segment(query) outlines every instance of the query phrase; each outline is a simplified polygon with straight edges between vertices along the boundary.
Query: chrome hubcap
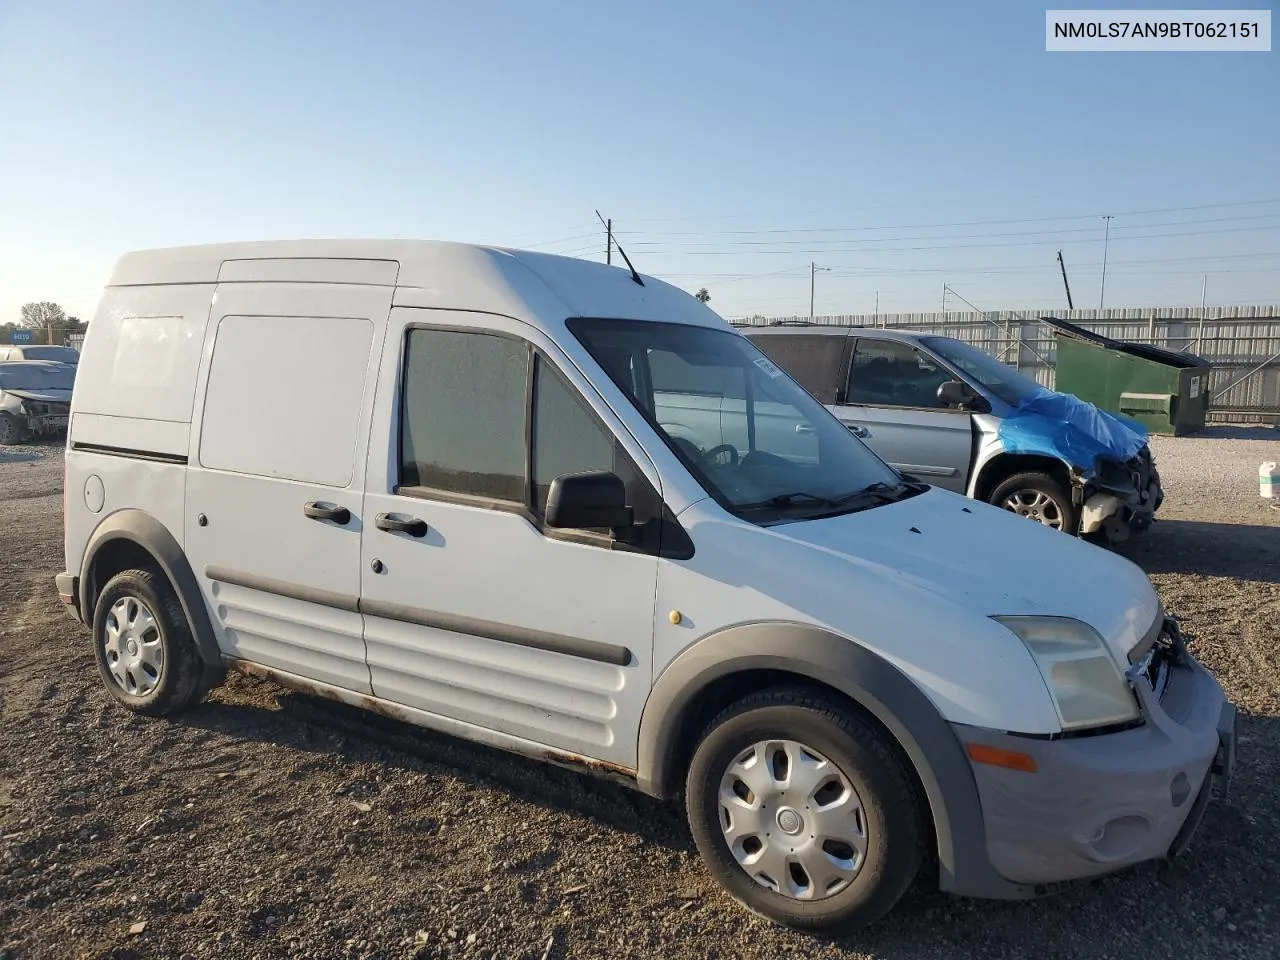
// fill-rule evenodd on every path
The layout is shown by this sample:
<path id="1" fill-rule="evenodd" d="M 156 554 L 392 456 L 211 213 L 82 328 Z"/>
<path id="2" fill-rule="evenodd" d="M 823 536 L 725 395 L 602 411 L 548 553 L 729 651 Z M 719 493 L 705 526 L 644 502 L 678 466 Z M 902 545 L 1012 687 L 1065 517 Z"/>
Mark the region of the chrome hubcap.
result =
<path id="1" fill-rule="evenodd" d="M 720 824 L 724 838 L 737 863 L 760 885 L 795 900 L 820 900 L 842 891 L 862 868 L 868 847 L 868 834 L 862 803 L 850 781 L 832 762 L 805 744 L 788 740 L 769 740 L 756 743 L 733 760 L 722 777 L 719 790 Z"/>
<path id="2" fill-rule="evenodd" d="M 1023 489 L 1010 494 L 1003 502 L 1002 508 L 1055 529 L 1063 529 L 1063 514 L 1056 501 L 1042 491 L 1031 489 Z"/>
<path id="3" fill-rule="evenodd" d="M 161 679 L 163 668 L 163 650 L 158 624 L 153 613 L 144 602 L 134 597 L 123 597 L 112 605 L 106 617 L 104 646 L 109 673 L 115 682 L 126 692 L 135 696 L 145 696 L 155 689 Z"/>

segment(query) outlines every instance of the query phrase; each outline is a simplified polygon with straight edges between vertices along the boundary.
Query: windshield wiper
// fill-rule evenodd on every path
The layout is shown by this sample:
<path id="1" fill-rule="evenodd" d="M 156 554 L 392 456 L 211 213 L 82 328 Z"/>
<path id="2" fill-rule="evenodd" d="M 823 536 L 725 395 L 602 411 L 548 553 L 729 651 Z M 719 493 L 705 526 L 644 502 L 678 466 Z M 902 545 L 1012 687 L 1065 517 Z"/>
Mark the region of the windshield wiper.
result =
<path id="1" fill-rule="evenodd" d="M 797 491 L 777 495 L 763 500 L 738 505 L 737 510 L 753 510 L 804 505 L 813 505 L 825 507 L 834 507 L 839 505 L 838 501 L 827 497 L 803 491 Z"/>

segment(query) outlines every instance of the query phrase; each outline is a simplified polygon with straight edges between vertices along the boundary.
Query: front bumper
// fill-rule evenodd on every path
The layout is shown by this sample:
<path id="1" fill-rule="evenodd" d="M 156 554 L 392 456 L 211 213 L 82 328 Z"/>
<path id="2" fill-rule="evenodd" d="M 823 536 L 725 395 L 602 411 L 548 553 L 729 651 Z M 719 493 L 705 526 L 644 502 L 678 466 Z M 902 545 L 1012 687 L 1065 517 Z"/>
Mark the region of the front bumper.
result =
<path id="1" fill-rule="evenodd" d="M 1164 497 L 1158 474 L 1153 469 L 1150 478 L 1143 489 L 1134 488 L 1129 490 L 1101 489 L 1087 495 L 1081 510 L 1079 531 L 1082 535 L 1103 532 L 1111 541 L 1118 542 L 1148 529 L 1154 520 L 1154 515 L 1161 505 Z"/>
<path id="2" fill-rule="evenodd" d="M 1176 662 L 1170 662 L 1162 698 L 1143 677 L 1131 671 L 1131 681 L 1140 701 L 1144 720 L 1142 726 L 1111 733 L 1050 740 L 1016 736 L 955 724 L 960 740 L 1032 756 L 1036 772 L 1029 773 L 978 763 L 972 764 L 983 813 L 989 859 L 997 872 L 1012 883 L 1040 887 L 1099 875 L 1145 861 L 1175 856 L 1188 845 L 1213 792 L 1224 798 L 1234 763 L 1236 712 L 1211 674 L 1186 653 L 1174 629 Z"/>

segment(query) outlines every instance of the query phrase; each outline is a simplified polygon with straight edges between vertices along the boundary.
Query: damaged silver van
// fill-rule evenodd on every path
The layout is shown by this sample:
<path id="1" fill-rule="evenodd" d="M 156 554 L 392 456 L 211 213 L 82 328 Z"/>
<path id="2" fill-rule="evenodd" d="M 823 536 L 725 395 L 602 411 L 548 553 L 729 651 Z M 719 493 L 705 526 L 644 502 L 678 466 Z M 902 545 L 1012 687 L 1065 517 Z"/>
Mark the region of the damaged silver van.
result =
<path id="1" fill-rule="evenodd" d="M 931 484 L 987 502 L 1066 533 L 1120 542 L 1149 527 L 1163 500 L 1162 484 L 1147 442 L 1146 429 L 1136 422 L 1110 414 L 1069 394 L 1057 393 L 973 346 L 952 338 L 892 329 L 833 326 L 782 326 L 744 330 L 761 350 L 824 403 L 856 435 L 895 468 Z"/>

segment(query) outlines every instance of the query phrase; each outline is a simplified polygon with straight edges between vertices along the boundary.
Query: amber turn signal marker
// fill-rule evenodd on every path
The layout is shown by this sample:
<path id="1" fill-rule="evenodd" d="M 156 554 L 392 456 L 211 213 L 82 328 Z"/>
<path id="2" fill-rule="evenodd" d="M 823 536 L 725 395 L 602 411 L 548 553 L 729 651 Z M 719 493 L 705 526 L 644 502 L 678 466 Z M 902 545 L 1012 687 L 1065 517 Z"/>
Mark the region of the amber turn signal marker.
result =
<path id="1" fill-rule="evenodd" d="M 1037 767 L 1034 758 L 1027 754 L 1005 750 L 976 743 L 965 743 L 966 751 L 969 757 L 973 762 L 996 766 L 1031 773 L 1036 772 Z"/>

